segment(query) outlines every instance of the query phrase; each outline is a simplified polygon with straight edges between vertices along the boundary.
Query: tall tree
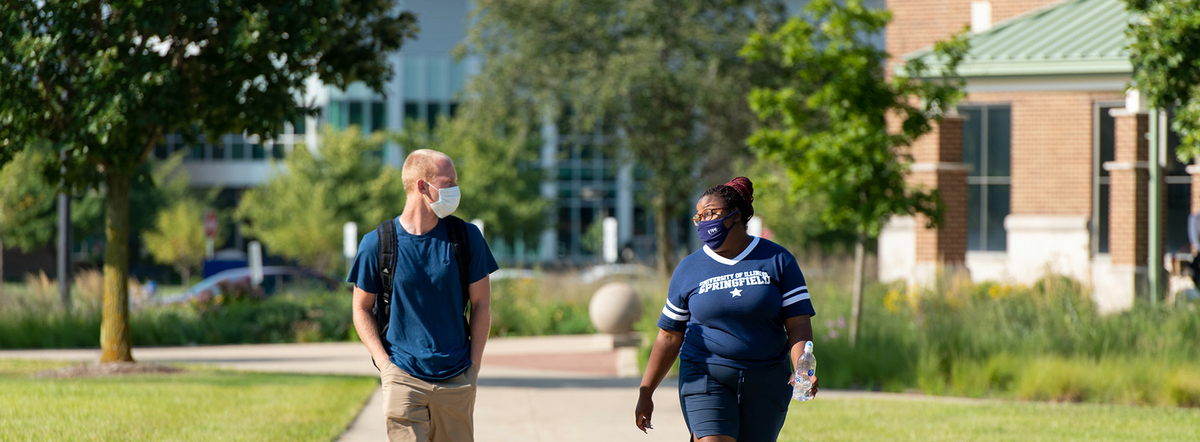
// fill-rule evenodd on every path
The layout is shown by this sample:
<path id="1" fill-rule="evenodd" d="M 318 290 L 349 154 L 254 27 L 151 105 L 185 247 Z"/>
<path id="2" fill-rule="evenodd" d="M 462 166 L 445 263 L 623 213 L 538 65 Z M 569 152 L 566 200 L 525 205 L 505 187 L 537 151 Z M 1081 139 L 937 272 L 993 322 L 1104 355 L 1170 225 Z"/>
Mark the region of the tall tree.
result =
<path id="1" fill-rule="evenodd" d="M 257 238 L 272 252 L 328 274 L 338 271 L 342 263 L 343 224 L 354 221 L 361 229 L 373 229 L 380 221 L 399 215 L 405 200 L 400 170 L 385 165 L 382 160 L 383 135 L 377 134 L 364 138 L 359 128 L 354 127 L 341 131 L 326 130 L 315 153 L 303 146 L 297 146 L 292 153 L 276 170 L 275 176 L 263 185 L 245 192 L 234 216 L 241 221 L 246 235 Z"/>
<path id="2" fill-rule="evenodd" d="M 12 161 L 0 168 L 0 279 L 4 275 L 3 252 L 6 247 L 14 247 L 26 252 L 47 243 L 54 237 L 56 219 L 54 215 L 56 191 L 54 187 L 46 182 L 42 175 L 44 169 L 54 164 L 54 154 L 47 146 L 27 149 L 16 154 Z M 0 297 L 3 297 L 3 285 L 0 281 Z"/>
<path id="3" fill-rule="evenodd" d="M 488 103 L 481 108 L 514 115 L 513 123 L 535 128 L 547 121 L 562 123 L 556 128 L 562 133 L 600 131 L 616 150 L 625 150 L 650 173 L 647 182 L 654 214 L 659 271 L 666 273 L 673 268 L 676 245 L 670 229 L 699 189 L 698 181 L 715 169 L 727 169 L 729 157 L 745 151 L 742 143 L 754 119 L 745 102 L 751 71 L 737 52 L 750 32 L 772 28 L 784 16 L 782 4 L 767 0 L 722 0 L 702 2 L 683 0 L 479 0 L 465 45 L 465 53 L 482 55 L 482 73 L 470 84 L 467 95 Z"/>
<path id="4" fill-rule="evenodd" d="M 179 273 L 185 286 L 189 283 L 191 271 L 202 264 L 206 254 L 204 220 L 205 207 L 196 200 L 182 199 L 158 213 L 154 229 L 145 234 L 146 247 L 151 256 L 160 263 L 170 265 Z"/>
<path id="5" fill-rule="evenodd" d="M 779 63 L 792 71 L 784 86 L 755 89 L 748 100 L 763 124 L 748 140 L 751 148 L 763 158 L 787 168 L 795 194 L 820 196 L 825 204 L 820 219 L 830 227 L 851 226 L 857 235 L 851 343 L 857 335 L 863 283 L 864 245 L 868 238 L 877 237 L 882 226 L 894 215 L 924 214 L 933 224 L 940 224 L 943 204 L 936 192 L 908 184 L 906 177 L 912 158 L 906 147 L 929 131 L 964 94 L 955 70 L 968 49 L 966 40 L 960 37 L 935 45 L 934 54 L 946 61 L 939 78 L 923 81 L 913 79 L 926 77 L 926 64 L 919 58 L 907 63 L 904 75 L 886 76 L 885 68 L 889 55 L 867 39 L 883 31 L 891 16 L 890 11 L 867 8 L 861 0 L 813 0 L 804 10 L 809 19 L 791 18 L 778 32 L 752 35 L 742 52 L 750 59 Z M 889 129 L 889 117 L 898 120 L 897 130 Z"/>
<path id="6" fill-rule="evenodd" d="M 1200 160 L 1200 0 L 1125 0 L 1131 9 L 1140 13 L 1140 19 L 1130 23 L 1127 33 L 1131 39 L 1130 48 L 1131 61 L 1134 67 L 1134 85 L 1145 94 L 1149 105 L 1158 108 L 1174 108 L 1175 113 L 1171 128 L 1180 135 L 1181 143 L 1177 150 L 1180 160 L 1189 163 Z"/>
<path id="7" fill-rule="evenodd" d="M 65 173 L 51 178 L 52 183 L 61 178 L 69 189 L 100 185 L 106 200 L 103 314 L 101 336 L 101 362 L 132 361 L 128 320 L 129 200 L 130 180 L 163 135 L 201 123 L 210 139 L 244 131 L 270 138 L 279 133 L 284 124 L 314 110 L 301 101 L 307 80 L 314 77 L 340 88 L 359 80 L 378 91 L 392 73 L 387 56 L 416 32 L 414 15 L 397 11 L 392 0 L 310 0 L 303 6 L 284 1 L 216 0 L 181 2 L 41 0 L 6 4 L 0 13 L 0 103 L 0 165 L 39 138 L 66 149 Z"/>
<path id="8" fill-rule="evenodd" d="M 153 180 L 157 185 L 155 194 L 167 197 L 169 201 L 160 208 L 156 207 L 154 211 L 153 226 L 143 236 L 145 247 L 153 259 L 159 263 L 172 266 L 181 276 L 183 285 L 187 285 L 190 280 L 191 272 L 202 264 L 207 252 L 205 244 L 204 216 L 207 203 L 213 200 L 219 189 L 210 190 L 207 200 L 202 200 L 193 195 L 188 189 L 189 179 L 188 172 L 180 167 L 184 152 L 180 152 L 166 160 L 155 164 Z M 221 247 L 222 237 L 217 237 L 215 247 Z"/>

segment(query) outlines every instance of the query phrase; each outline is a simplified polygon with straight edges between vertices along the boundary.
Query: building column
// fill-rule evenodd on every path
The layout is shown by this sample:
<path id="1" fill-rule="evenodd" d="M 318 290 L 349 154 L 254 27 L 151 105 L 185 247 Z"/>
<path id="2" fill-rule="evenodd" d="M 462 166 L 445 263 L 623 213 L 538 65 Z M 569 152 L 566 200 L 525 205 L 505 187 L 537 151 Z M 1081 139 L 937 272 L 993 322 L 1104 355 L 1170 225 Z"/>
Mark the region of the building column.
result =
<path id="1" fill-rule="evenodd" d="M 1110 227 L 1109 232 L 1111 267 L 1108 272 L 1110 280 L 1096 285 L 1096 300 L 1101 311 L 1117 311 L 1131 308 L 1135 295 L 1145 294 L 1148 289 L 1147 282 L 1148 237 L 1149 229 L 1149 140 L 1145 137 L 1149 130 L 1148 114 L 1144 112 L 1133 112 L 1123 109 L 1113 109 L 1110 114 L 1114 117 L 1114 133 L 1115 149 L 1114 160 L 1103 165 L 1111 176 L 1110 197 Z"/>
<path id="2" fill-rule="evenodd" d="M 969 168 L 963 161 L 963 119 L 958 116 L 946 116 L 930 133 L 913 143 L 912 148 L 914 162 L 910 182 L 938 192 L 945 204 L 944 218 L 941 228 L 927 228 L 928 218 L 919 214 L 914 218 L 915 264 L 910 281 L 916 282 L 936 275 L 939 270 L 958 272 L 966 272 L 968 197 L 967 177 Z"/>
<path id="3" fill-rule="evenodd" d="M 1200 213 L 1200 164 L 1194 164 L 1186 167 L 1186 171 L 1191 178 L 1191 190 L 1190 213 Z"/>
<path id="4" fill-rule="evenodd" d="M 548 178 L 543 179 L 540 184 L 540 193 L 542 198 L 552 202 L 558 201 L 558 191 L 555 170 L 558 166 L 556 158 L 558 154 L 558 127 L 548 111 L 543 117 L 541 132 L 543 142 L 540 151 L 540 165 Z M 551 205 L 546 215 L 546 226 L 540 234 L 539 243 L 539 259 L 542 263 L 557 261 L 559 239 L 556 230 L 558 212 L 555 206 Z"/>

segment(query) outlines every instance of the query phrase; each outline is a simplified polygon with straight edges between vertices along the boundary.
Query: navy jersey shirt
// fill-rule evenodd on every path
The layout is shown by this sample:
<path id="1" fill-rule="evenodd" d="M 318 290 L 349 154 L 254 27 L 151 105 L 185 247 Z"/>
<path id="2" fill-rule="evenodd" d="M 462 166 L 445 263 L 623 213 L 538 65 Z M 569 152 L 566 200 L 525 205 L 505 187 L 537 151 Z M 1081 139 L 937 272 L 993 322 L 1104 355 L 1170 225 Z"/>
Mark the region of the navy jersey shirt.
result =
<path id="1" fill-rule="evenodd" d="M 815 314 L 804 278 L 794 257 L 784 248 L 768 240 L 753 237 L 752 241 L 740 255 L 733 259 L 724 258 L 707 247 L 686 257 L 675 270 L 670 282 L 668 296 L 657 326 L 665 330 L 686 332 L 679 356 L 689 361 L 716 364 L 742 369 L 764 369 L 787 359 L 787 337 L 783 320 L 797 316 Z"/>
<path id="2" fill-rule="evenodd" d="M 464 372 L 471 365 L 469 333 L 464 327 L 463 311 L 465 307 L 458 267 L 443 219 L 425 235 L 412 235 L 400 225 L 397 217 L 397 264 L 394 277 L 389 326 L 383 343 L 392 363 L 413 376 L 429 381 L 439 381 L 449 379 Z M 382 286 L 378 264 L 379 231 L 373 230 L 363 237 L 347 279 L 366 292 L 378 293 Z M 470 283 L 477 282 L 499 268 L 479 229 L 472 224 L 466 223 L 472 259 L 467 270 Z"/>

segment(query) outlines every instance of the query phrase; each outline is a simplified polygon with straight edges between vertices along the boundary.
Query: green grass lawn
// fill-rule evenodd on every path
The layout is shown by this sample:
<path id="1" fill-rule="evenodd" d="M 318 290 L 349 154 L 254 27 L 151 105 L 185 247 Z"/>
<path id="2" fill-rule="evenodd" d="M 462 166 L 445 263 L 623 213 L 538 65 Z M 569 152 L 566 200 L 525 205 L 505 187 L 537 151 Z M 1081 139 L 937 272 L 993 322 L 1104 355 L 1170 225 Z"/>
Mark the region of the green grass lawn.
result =
<path id="1" fill-rule="evenodd" d="M 199 368 L 175 374 L 141 375 L 100 378 L 48 379 L 31 377 L 34 372 L 65 365 L 60 362 L 0 360 L 0 440 L 245 440 L 330 441 L 345 430 L 379 382 L 367 377 L 273 374 L 221 371 Z"/>
<path id="2" fill-rule="evenodd" d="M 911 400 L 900 399 L 821 398 L 807 403 L 792 402 L 780 441 L 868 441 L 875 440 L 934 441 L 1123 441 L 1193 441 L 1200 437 L 1200 409 L 1084 404 L 1064 404 L 987 401 L 960 401 L 936 398 Z"/>

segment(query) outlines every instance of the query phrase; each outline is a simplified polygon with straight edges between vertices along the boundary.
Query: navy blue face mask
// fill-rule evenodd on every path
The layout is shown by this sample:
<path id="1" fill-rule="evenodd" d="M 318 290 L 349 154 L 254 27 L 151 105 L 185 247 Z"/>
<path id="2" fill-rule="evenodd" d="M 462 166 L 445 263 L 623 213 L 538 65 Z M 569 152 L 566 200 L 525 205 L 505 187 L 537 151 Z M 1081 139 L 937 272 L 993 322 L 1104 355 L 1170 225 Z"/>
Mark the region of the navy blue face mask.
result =
<path id="1" fill-rule="evenodd" d="M 724 221 L 740 211 L 735 210 L 723 218 L 719 219 L 698 222 L 696 225 L 699 237 L 703 243 L 711 249 L 715 249 L 720 247 L 726 239 L 731 228 L 725 226 Z"/>

